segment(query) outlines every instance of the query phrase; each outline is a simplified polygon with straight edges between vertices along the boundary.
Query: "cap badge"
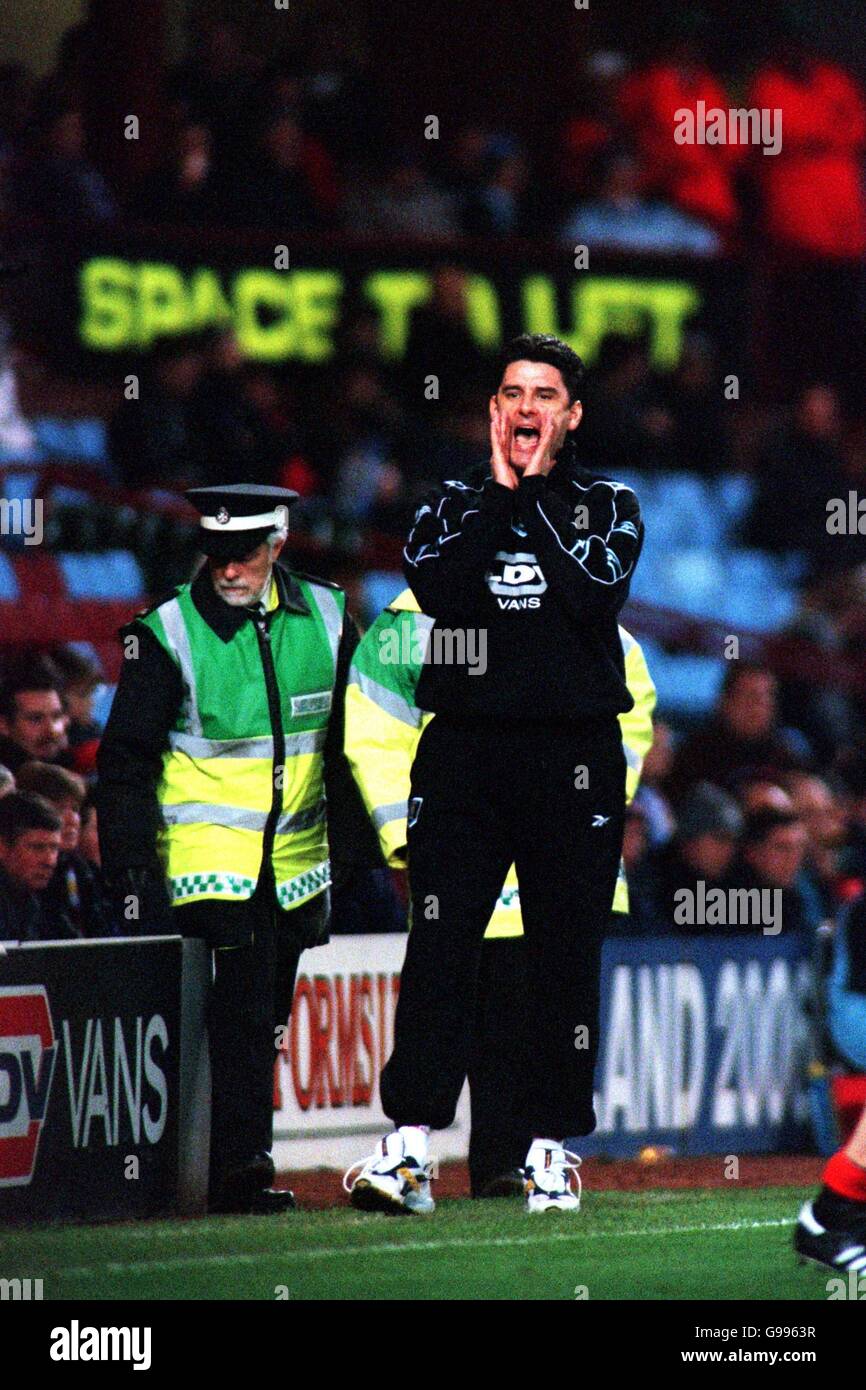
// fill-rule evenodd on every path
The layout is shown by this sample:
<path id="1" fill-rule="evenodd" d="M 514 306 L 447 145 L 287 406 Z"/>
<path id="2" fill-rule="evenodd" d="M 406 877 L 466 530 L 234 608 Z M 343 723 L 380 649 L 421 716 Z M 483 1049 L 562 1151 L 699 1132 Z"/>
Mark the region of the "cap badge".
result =
<path id="1" fill-rule="evenodd" d="M 221 506 L 217 511 L 215 515 L 215 520 L 219 523 L 223 525 L 227 524 L 231 519 L 230 514 L 225 506 Z"/>

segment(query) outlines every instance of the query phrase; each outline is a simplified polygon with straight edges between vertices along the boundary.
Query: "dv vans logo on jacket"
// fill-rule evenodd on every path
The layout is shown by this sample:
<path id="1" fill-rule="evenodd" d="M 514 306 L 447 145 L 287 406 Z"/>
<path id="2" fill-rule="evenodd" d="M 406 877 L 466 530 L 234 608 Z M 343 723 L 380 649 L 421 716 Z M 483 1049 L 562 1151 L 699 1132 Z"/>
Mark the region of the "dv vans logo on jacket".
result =
<path id="1" fill-rule="evenodd" d="M 547 590 L 547 582 L 534 553 L 525 551 L 513 552 L 500 550 L 495 555 L 493 564 L 485 576 L 488 589 L 496 598 L 498 607 L 503 610 L 512 609 L 539 608 L 541 600 L 539 596 Z"/>

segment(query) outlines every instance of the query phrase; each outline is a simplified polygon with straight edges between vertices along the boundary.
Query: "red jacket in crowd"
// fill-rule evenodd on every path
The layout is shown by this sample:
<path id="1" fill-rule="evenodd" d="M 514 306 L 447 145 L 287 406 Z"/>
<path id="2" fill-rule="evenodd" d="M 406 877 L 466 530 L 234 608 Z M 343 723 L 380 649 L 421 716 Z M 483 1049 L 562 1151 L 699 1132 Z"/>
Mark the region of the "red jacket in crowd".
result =
<path id="1" fill-rule="evenodd" d="M 697 112 L 697 102 L 704 101 L 707 112 L 713 108 L 727 110 L 732 106 L 727 94 L 708 68 L 696 68 L 691 72 L 672 64 L 659 62 L 637 71 L 623 81 L 619 94 L 620 114 L 649 172 L 651 192 L 658 193 L 685 212 L 724 231 L 732 229 L 738 220 L 738 208 L 732 184 L 732 172 L 746 153 L 746 147 L 734 144 L 676 144 L 677 112 L 686 109 Z"/>
<path id="2" fill-rule="evenodd" d="M 857 259 L 866 251 L 866 213 L 862 183 L 861 157 L 866 141 L 866 106 L 857 84 L 839 67 L 825 61 L 814 61 L 801 79 L 779 66 L 770 64 L 756 74 L 749 96 L 749 106 L 782 110 L 782 147 L 779 155 L 757 157 L 756 170 L 762 196 L 763 230 L 778 247 L 842 259 Z"/>

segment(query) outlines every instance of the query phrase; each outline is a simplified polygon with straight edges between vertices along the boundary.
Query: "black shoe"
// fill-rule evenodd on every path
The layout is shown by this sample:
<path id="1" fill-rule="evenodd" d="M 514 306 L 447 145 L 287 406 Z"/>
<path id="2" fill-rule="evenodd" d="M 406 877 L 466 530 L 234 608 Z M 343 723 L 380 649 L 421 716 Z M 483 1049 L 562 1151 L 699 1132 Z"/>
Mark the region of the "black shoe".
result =
<path id="1" fill-rule="evenodd" d="M 260 1151 L 246 1162 L 232 1166 L 220 1177 L 212 1177 L 210 1211 L 238 1212 L 249 1211 L 252 1203 L 263 1190 L 270 1188 L 275 1176 L 275 1167 L 269 1154 Z"/>
<path id="2" fill-rule="evenodd" d="M 524 1177 L 522 1171 L 516 1167 L 473 1184 L 472 1196 L 476 1199 L 507 1198 L 524 1197 Z"/>
<path id="3" fill-rule="evenodd" d="M 216 1214 L 270 1215 L 298 1209 L 297 1203 L 293 1193 L 287 1189 L 279 1189 L 264 1188 L 257 1192 L 246 1196 L 225 1197 L 221 1200 L 209 1206 L 209 1213 Z"/>
<path id="4" fill-rule="evenodd" d="M 854 1230 L 839 1226 L 826 1227 L 816 1218 L 813 1201 L 807 1201 L 800 1210 L 794 1237 L 794 1250 L 804 1260 L 808 1260 L 838 1271 L 866 1273 L 866 1232 L 862 1227 L 863 1215 L 857 1220 L 852 1216 L 851 1225 L 856 1226 Z M 850 1203 L 856 1212 L 861 1204 Z"/>
<path id="5" fill-rule="evenodd" d="M 253 1215 L 265 1215 L 276 1214 L 297 1209 L 297 1202 L 293 1193 L 287 1189 L 277 1189 L 267 1188 L 258 1193 L 253 1200 L 250 1210 Z"/>

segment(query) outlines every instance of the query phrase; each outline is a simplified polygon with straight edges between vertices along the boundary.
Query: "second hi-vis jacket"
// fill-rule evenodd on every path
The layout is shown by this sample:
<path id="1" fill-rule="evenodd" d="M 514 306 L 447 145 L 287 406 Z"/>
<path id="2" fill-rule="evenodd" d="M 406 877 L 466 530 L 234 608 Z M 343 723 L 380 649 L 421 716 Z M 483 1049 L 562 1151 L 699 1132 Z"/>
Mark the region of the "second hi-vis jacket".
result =
<path id="1" fill-rule="evenodd" d="M 345 702 L 345 752 L 378 835 L 385 861 L 393 868 L 406 868 L 406 821 L 411 769 L 421 732 L 434 714 L 419 709 L 415 703 L 415 690 L 423 664 L 424 650 L 434 620 L 422 613 L 410 589 L 406 589 L 379 615 L 356 648 L 350 669 Z M 643 761 L 652 741 L 652 716 L 657 696 L 641 647 L 627 631 L 620 626 L 627 686 L 634 700 L 633 710 L 619 715 L 627 766 L 626 797 L 629 803 L 637 790 Z M 485 936 L 511 937 L 523 935 L 516 870 L 511 866 Z M 628 891 L 621 865 L 612 908 L 614 912 L 628 912 Z"/>

